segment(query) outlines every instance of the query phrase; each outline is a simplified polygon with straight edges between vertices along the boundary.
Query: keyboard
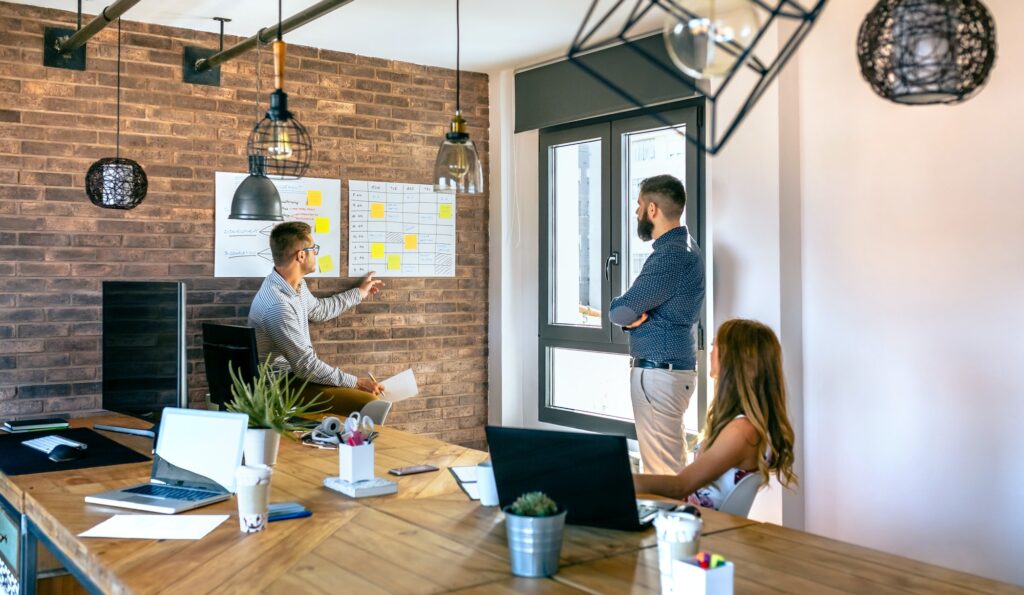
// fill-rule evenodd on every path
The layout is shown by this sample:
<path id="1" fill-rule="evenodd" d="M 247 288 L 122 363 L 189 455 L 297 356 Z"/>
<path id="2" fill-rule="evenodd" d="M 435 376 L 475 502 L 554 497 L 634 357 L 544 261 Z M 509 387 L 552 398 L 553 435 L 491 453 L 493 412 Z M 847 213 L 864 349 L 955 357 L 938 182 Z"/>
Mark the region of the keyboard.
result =
<path id="1" fill-rule="evenodd" d="M 191 488 L 184 488 L 147 484 L 136 487 L 123 490 L 124 492 L 166 499 L 172 499 L 193 502 L 220 495 L 220 494 L 213 492 Z"/>
<path id="2" fill-rule="evenodd" d="M 83 450 L 88 447 L 83 443 L 54 435 L 41 437 L 21 442 L 22 444 L 42 452 L 48 455 L 56 446 L 63 445 Z"/>

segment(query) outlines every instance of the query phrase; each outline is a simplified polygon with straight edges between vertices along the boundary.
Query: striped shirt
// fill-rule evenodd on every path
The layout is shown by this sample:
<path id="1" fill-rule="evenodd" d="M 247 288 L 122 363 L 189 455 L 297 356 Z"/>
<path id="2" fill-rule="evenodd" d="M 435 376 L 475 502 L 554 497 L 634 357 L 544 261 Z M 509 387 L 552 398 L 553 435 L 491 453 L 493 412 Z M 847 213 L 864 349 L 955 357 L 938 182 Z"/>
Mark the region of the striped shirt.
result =
<path id="1" fill-rule="evenodd" d="M 358 288 L 321 299 L 314 297 L 308 289 L 305 280 L 301 280 L 297 293 L 274 269 L 266 278 L 254 298 L 248 317 L 248 324 L 255 329 L 258 351 L 262 359 L 270 356 L 275 369 L 282 372 L 290 372 L 299 378 L 313 383 L 331 386 L 354 387 L 358 378 L 330 365 L 319 359 L 312 345 L 309 329 L 309 321 L 322 322 L 332 319 L 361 302 L 361 296 Z"/>
<path id="2" fill-rule="evenodd" d="M 638 320 L 643 313 L 648 313 L 648 320 L 630 331 L 630 356 L 671 364 L 685 370 L 696 370 L 696 345 L 694 330 L 704 298 L 705 287 L 704 268 L 700 251 L 690 239 L 686 227 L 682 226 L 668 231 L 653 242 L 654 251 L 647 259 L 640 274 L 626 293 L 612 300 L 608 319 L 615 325 L 626 326 Z"/>

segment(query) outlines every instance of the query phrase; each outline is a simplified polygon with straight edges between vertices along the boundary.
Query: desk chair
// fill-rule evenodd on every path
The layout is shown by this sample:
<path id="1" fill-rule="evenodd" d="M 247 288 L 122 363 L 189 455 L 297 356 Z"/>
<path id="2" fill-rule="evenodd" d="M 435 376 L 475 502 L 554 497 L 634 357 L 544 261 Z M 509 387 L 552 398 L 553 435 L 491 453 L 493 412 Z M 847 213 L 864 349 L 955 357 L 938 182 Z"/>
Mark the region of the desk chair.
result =
<path id="1" fill-rule="evenodd" d="M 251 383 L 255 376 L 258 366 L 258 356 L 254 329 L 250 327 L 204 323 L 202 327 L 203 351 L 210 403 L 223 411 L 225 404 L 233 399 L 231 390 L 232 384 L 228 366 L 229 361 L 235 373 L 243 382 Z"/>
<path id="2" fill-rule="evenodd" d="M 383 426 L 386 420 L 388 414 L 392 406 L 392 402 L 381 399 L 370 402 L 363 406 L 360 412 L 362 416 L 368 417 L 373 420 L 376 425 Z"/>
<path id="3" fill-rule="evenodd" d="M 762 476 L 758 473 L 752 473 L 742 478 L 733 490 L 722 502 L 718 510 L 725 513 L 731 514 L 736 516 L 747 517 L 757 494 L 758 489 L 762 484 Z"/>

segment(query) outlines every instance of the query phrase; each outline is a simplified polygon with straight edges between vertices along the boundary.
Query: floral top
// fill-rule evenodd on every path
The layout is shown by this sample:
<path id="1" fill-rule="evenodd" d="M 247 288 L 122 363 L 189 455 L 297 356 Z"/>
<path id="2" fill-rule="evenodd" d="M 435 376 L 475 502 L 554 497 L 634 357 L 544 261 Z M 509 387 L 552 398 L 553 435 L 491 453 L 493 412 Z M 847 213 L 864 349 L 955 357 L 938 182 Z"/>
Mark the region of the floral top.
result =
<path id="1" fill-rule="evenodd" d="M 687 501 L 691 504 L 707 508 L 718 510 L 721 504 L 743 478 L 758 471 L 756 470 L 745 470 L 733 467 L 729 469 L 719 477 L 707 485 L 698 489 L 688 497 Z M 695 458 L 700 455 L 700 444 L 695 449 Z M 733 419 L 741 418 L 746 416 L 740 415 Z"/>

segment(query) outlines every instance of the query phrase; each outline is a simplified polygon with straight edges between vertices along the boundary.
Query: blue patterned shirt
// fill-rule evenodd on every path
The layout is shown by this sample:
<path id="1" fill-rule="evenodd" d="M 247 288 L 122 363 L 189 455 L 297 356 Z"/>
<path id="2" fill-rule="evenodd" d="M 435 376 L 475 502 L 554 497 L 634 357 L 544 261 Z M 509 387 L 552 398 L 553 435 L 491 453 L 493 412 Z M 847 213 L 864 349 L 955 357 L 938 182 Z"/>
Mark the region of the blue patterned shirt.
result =
<path id="1" fill-rule="evenodd" d="M 665 233 L 653 243 L 654 252 L 647 259 L 640 274 L 626 293 L 612 300 L 609 315 L 610 322 L 620 326 L 626 326 L 638 320 L 643 313 L 647 313 L 648 319 L 635 329 L 629 330 L 631 356 L 672 364 L 686 370 L 696 370 L 696 353 L 695 328 L 704 298 L 705 284 L 703 259 L 699 249 L 690 242 L 686 226 L 681 226 Z"/>

